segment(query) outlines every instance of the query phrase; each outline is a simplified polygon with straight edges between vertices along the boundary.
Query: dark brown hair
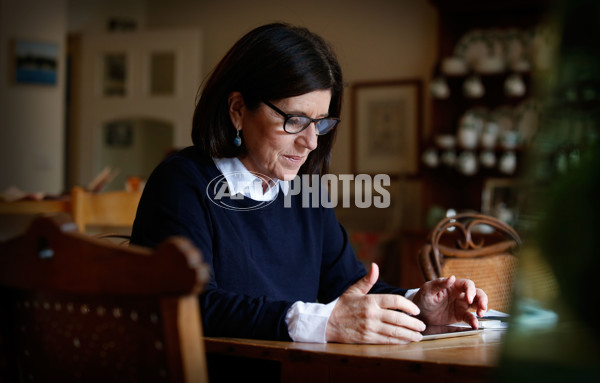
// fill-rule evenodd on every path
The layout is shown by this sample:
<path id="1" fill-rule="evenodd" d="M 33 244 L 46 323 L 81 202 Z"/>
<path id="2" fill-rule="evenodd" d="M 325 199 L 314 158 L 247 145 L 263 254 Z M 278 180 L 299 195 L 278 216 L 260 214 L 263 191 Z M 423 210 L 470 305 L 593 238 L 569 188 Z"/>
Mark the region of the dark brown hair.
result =
<path id="1" fill-rule="evenodd" d="M 192 138 L 194 144 L 212 157 L 220 158 L 238 156 L 246 150 L 243 144 L 239 148 L 234 146 L 233 142 L 236 132 L 230 119 L 228 108 L 228 97 L 231 92 L 238 91 L 242 94 L 246 107 L 252 110 L 258 107 L 262 100 L 275 100 L 302 95 L 313 91 L 331 89 L 332 95 L 328 113 L 332 117 L 340 117 L 343 91 L 342 72 L 336 57 L 330 46 L 319 36 L 302 27 L 297 27 L 282 23 L 273 23 L 256 28 L 244 36 L 232 47 L 215 68 L 205 83 L 194 112 Z M 318 147 L 309 154 L 306 162 L 300 170 L 300 174 L 325 174 L 328 170 L 331 151 L 335 139 L 336 129 L 331 132 L 318 137 Z"/>

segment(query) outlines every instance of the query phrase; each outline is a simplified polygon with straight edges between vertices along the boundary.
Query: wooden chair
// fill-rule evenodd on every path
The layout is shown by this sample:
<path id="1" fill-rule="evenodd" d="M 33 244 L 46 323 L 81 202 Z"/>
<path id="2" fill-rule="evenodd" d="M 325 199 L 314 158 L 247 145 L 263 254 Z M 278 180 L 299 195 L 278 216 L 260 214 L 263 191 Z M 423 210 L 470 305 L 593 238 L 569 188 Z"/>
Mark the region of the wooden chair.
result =
<path id="1" fill-rule="evenodd" d="M 518 233 L 510 226 L 500 220 L 490 216 L 478 214 L 465 213 L 446 218 L 439 222 L 429 235 L 428 240 L 419 253 L 419 265 L 426 280 L 454 275 L 458 278 L 465 278 L 473 280 L 477 286 L 485 291 L 489 299 L 489 308 L 505 312 L 509 311 L 513 278 L 516 269 L 517 261 L 516 251 L 521 243 Z M 494 229 L 493 234 L 478 235 L 473 229 L 481 224 Z"/>
<path id="2" fill-rule="evenodd" d="M 95 193 L 89 192 L 78 186 L 72 188 L 71 198 L 73 219 L 81 232 L 85 232 L 91 226 L 103 227 L 101 231 L 120 228 L 132 228 L 139 202 L 142 192 L 118 191 L 103 192 Z"/>
<path id="3" fill-rule="evenodd" d="M 136 246 L 120 246 L 78 232 L 75 225 L 66 214 L 36 217 L 26 234 L 0 244 L 0 381 L 80 382 L 206 382 L 207 374 L 198 297 L 209 276 L 199 251 L 186 238 L 176 237 L 168 239 L 155 250 Z"/>
<path id="4" fill-rule="evenodd" d="M 0 201 L 0 214 L 32 214 L 30 215 L 38 214 L 60 212 L 70 212 L 70 204 L 68 199 L 56 199 L 54 200 L 23 200 L 8 202 L 4 201 Z"/>

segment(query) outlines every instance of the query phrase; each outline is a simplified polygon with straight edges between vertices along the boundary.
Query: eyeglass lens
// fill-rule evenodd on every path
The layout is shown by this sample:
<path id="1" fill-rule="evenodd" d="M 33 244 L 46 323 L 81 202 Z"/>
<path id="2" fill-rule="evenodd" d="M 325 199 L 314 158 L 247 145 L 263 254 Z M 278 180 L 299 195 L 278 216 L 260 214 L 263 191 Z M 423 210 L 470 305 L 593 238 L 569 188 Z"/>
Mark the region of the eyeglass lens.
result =
<path id="1" fill-rule="evenodd" d="M 339 121 L 339 118 L 332 118 L 312 119 L 305 116 L 289 115 L 282 111 L 271 103 L 265 100 L 263 103 L 284 117 L 284 129 L 287 133 L 294 134 L 299 133 L 308 127 L 314 121 L 318 135 L 323 135 L 331 131 L 336 126 Z"/>
<path id="2" fill-rule="evenodd" d="M 314 120 L 307 117 L 297 116 L 291 116 L 287 118 L 285 123 L 284 130 L 289 133 L 298 133 L 305 129 L 314 121 L 318 134 L 321 135 L 326 134 L 334 128 L 338 122 L 338 120 L 329 118 Z"/>

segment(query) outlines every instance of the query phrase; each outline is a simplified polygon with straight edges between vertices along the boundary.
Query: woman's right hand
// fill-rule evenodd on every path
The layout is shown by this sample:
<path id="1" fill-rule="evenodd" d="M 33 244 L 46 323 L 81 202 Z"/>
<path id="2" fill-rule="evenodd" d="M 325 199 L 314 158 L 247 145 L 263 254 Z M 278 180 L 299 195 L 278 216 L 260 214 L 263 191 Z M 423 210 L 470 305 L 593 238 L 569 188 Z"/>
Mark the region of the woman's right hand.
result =
<path id="1" fill-rule="evenodd" d="M 420 313 L 419 308 L 411 301 L 400 295 L 388 294 L 367 294 L 379 277 L 379 270 L 377 265 L 373 263 L 367 275 L 349 288 L 338 300 L 331 314 L 327 325 L 326 334 L 327 342 L 350 343 L 386 344 L 404 344 L 422 339 L 420 332 L 424 330 L 426 326 L 423 322 L 415 317 Z"/>

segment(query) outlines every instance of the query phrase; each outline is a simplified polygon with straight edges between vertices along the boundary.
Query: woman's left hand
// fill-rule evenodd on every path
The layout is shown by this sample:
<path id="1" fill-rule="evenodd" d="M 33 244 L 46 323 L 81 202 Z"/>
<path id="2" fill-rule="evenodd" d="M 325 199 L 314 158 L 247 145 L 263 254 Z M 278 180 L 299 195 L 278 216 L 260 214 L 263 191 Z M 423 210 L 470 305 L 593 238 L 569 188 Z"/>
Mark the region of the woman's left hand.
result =
<path id="1" fill-rule="evenodd" d="M 457 323 L 463 321 L 469 324 L 474 328 L 478 328 L 478 320 L 468 309 L 474 309 L 478 316 L 482 316 L 487 310 L 488 298 L 484 291 L 476 287 L 473 281 L 466 279 L 458 279 L 454 276 L 446 278 L 439 278 L 425 283 L 414 296 L 413 301 L 420 309 L 420 313 L 419 318 L 427 324 L 437 325 Z"/>

